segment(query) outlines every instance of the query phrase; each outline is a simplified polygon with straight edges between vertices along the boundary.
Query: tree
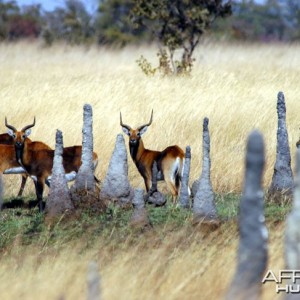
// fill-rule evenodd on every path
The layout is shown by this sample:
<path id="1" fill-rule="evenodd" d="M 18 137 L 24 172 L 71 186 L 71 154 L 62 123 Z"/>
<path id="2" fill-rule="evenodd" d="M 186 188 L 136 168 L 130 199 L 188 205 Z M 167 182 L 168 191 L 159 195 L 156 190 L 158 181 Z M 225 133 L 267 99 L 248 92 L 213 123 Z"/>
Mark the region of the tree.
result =
<path id="1" fill-rule="evenodd" d="M 299 0 L 279 0 L 280 3 L 282 7 L 283 15 L 284 20 L 287 27 L 287 31 L 289 34 L 289 38 L 292 40 L 299 40 L 300 38 L 300 4 Z"/>
<path id="2" fill-rule="evenodd" d="M 66 6 L 66 12 L 64 17 L 65 33 L 67 40 L 72 44 L 78 44 L 82 42 L 87 40 L 92 34 L 93 29 L 90 23 L 91 18 L 84 5 L 81 1 L 77 0 L 66 0 L 65 4 Z"/>
<path id="3" fill-rule="evenodd" d="M 159 56 L 160 63 L 158 68 L 165 74 L 173 74 L 190 72 L 193 64 L 193 55 L 195 48 L 199 45 L 200 39 L 204 33 L 218 17 L 225 17 L 231 14 L 231 0 L 140 0 L 136 0 L 132 9 L 132 20 L 136 26 L 144 26 L 150 30 L 153 35 L 158 41 L 160 45 Z M 181 50 L 182 54 L 181 59 L 176 61 L 174 55 L 176 50 Z M 143 68 L 143 62 L 140 62 L 142 66 Z"/>
<path id="4" fill-rule="evenodd" d="M 252 1 L 254 0 L 240 0 L 242 1 L 232 3 L 232 18 L 224 20 L 220 19 L 216 21 L 213 27 L 214 31 L 219 33 L 219 35 L 225 32 L 230 38 L 239 40 L 258 41 L 268 42 L 277 41 L 291 41 L 299 38 L 300 10 L 300 4 L 299 0 L 268 0 L 263 3 Z"/>
<path id="5" fill-rule="evenodd" d="M 130 12 L 134 5 L 134 0 L 101 0 L 99 3 L 98 13 L 95 26 L 97 30 L 97 39 L 99 44 L 105 44 L 123 46 L 131 42 L 137 41 L 140 38 L 145 34 L 145 29 L 142 25 L 138 28 L 135 28 L 130 19 Z"/>
<path id="6" fill-rule="evenodd" d="M 65 8 L 57 8 L 52 12 L 46 12 L 44 17 L 46 25 L 43 32 L 43 37 L 47 45 L 51 45 L 53 41 L 57 39 L 66 41 L 70 44 L 77 44 L 86 43 L 92 40 L 94 35 L 94 28 L 92 23 L 92 19 L 90 15 L 87 11 L 82 1 L 76 0 L 65 0 Z"/>
<path id="7" fill-rule="evenodd" d="M 44 17 L 46 26 L 44 27 L 42 36 L 47 46 L 50 46 L 56 40 L 62 40 L 64 37 L 65 29 L 64 22 L 65 10 L 61 8 L 57 8 L 50 12 L 46 12 Z"/>
<path id="8" fill-rule="evenodd" d="M 8 38 L 11 20 L 17 15 L 19 14 L 19 8 L 16 3 L 15 1 L 9 1 L 5 2 L 2 0 L 0 0 L 0 40 L 4 40 Z"/>
<path id="9" fill-rule="evenodd" d="M 41 7 L 40 3 L 35 5 L 28 5 L 22 7 L 20 13 L 12 17 L 9 28 L 9 38 L 12 40 L 23 38 L 37 38 L 40 34 L 43 20 L 42 19 Z"/>

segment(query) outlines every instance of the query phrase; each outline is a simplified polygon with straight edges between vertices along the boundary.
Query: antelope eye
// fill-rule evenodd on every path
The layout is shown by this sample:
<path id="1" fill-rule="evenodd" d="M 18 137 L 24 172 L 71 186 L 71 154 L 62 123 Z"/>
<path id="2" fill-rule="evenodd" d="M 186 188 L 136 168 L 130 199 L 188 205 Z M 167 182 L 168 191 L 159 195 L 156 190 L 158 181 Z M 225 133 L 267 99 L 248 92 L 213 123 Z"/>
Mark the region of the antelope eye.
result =
<path id="1" fill-rule="evenodd" d="M 22 134 L 22 138 L 25 139 L 26 137 L 25 133 L 23 136 Z"/>
<path id="2" fill-rule="evenodd" d="M 16 138 L 16 134 L 14 132 L 13 137 L 14 138 Z"/>
<path id="3" fill-rule="evenodd" d="M 140 132 L 138 132 L 137 135 L 139 138 L 141 136 Z"/>

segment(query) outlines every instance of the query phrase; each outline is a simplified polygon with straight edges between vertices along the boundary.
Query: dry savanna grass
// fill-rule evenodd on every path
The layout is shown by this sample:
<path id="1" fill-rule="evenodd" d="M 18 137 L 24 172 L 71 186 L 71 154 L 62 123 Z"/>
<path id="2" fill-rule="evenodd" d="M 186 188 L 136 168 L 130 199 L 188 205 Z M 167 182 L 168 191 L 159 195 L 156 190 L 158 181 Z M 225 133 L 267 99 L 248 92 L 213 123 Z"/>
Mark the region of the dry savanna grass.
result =
<path id="1" fill-rule="evenodd" d="M 103 180 L 114 145 L 116 135 L 122 131 L 119 125 L 119 112 L 122 111 L 124 123 L 135 126 L 148 122 L 152 108 L 154 111 L 154 121 L 143 137 L 146 148 L 161 150 L 170 145 L 177 144 L 183 148 L 190 144 L 192 152 L 191 180 L 197 178 L 201 171 L 202 137 L 202 120 L 206 115 L 210 120 L 212 171 L 212 183 L 217 192 L 241 192 L 243 174 L 245 141 L 248 134 L 254 128 L 261 130 L 265 137 L 267 162 L 264 183 L 266 187 L 270 184 L 276 150 L 276 135 L 277 125 L 276 102 L 278 91 L 283 91 L 286 97 L 287 111 L 287 123 L 292 154 L 294 159 L 295 145 L 299 135 L 298 102 L 300 98 L 299 82 L 300 72 L 300 46 L 276 45 L 229 45 L 205 44 L 197 50 L 195 68 L 191 76 L 178 78 L 146 77 L 134 61 L 142 54 L 155 64 L 155 48 L 126 48 L 122 50 L 71 48 L 61 46 L 45 49 L 38 45 L 21 44 L 15 45 L 1 44 L 0 49 L 0 62 L 1 66 L 0 91 L 2 123 L 0 131 L 6 131 L 4 124 L 4 116 L 8 117 L 9 122 L 19 129 L 32 121 L 34 115 L 38 120 L 30 138 L 34 140 L 41 140 L 54 147 L 56 129 L 63 130 L 65 146 L 80 144 L 82 139 L 82 108 L 84 103 L 92 104 L 94 112 L 94 148 L 99 156 L 97 175 Z M 143 181 L 129 157 L 129 174 L 131 183 L 135 186 L 145 187 Z M 5 176 L 6 195 L 16 194 L 15 186 L 16 176 Z"/>
<path id="2" fill-rule="evenodd" d="M 144 144 L 151 149 L 161 149 L 176 143 L 183 148 L 190 144 L 192 151 L 191 180 L 197 179 L 201 171 L 202 135 L 202 120 L 206 115 L 210 119 L 212 174 L 212 182 L 215 190 L 220 193 L 241 192 L 243 176 L 245 139 L 251 130 L 257 128 L 264 133 L 267 163 L 264 179 L 265 188 L 270 184 L 276 149 L 276 132 L 277 126 L 276 103 L 278 90 L 285 92 L 287 108 L 287 123 L 293 159 L 299 132 L 298 112 L 300 65 L 300 45 L 235 45 L 206 43 L 197 50 L 195 68 L 191 76 L 178 78 L 146 77 L 139 69 L 135 61 L 141 54 L 155 62 L 155 47 L 127 48 L 121 50 L 73 48 L 62 46 L 44 49 L 39 44 L 0 44 L 0 62 L 1 66 L 0 89 L 2 123 L 1 132 L 5 131 L 4 116 L 8 117 L 9 123 L 19 128 L 31 122 L 36 115 L 37 122 L 31 136 L 32 140 L 41 140 L 54 147 L 55 129 L 63 130 L 65 146 L 81 144 L 82 110 L 84 103 L 92 104 L 94 112 L 94 148 L 99 156 L 97 174 L 102 180 L 107 168 L 117 134 L 121 132 L 118 113 L 122 111 L 124 123 L 137 126 L 149 120 L 151 109 L 154 109 L 154 120 L 144 137 Z M 78 242 L 48 245 L 46 240 L 38 246 L 21 245 L 17 236 L 12 247 L 0 255 L 0 281 L 1 299 L 58 299 L 63 296 L 67 299 L 85 299 L 86 287 L 86 267 L 91 258 L 98 262 L 102 278 L 103 299 L 222 299 L 234 273 L 238 236 L 235 224 L 224 224 L 220 229 L 205 236 L 189 225 L 180 230 L 163 229 L 164 234 L 157 228 L 145 233 L 132 244 L 129 236 L 122 245 L 113 240 L 100 239 L 90 247 L 86 247 L 89 237 Z M 275 271 L 283 267 L 283 224 L 271 225 L 270 236 L 270 255 L 269 268 Z M 19 176 L 5 176 L 5 196 L 16 195 L 19 183 Z M 129 174 L 132 185 L 143 187 L 143 181 L 129 158 Z M 264 299 L 276 299 L 275 286 L 264 286 Z M 33 193 L 31 182 L 26 189 L 26 194 Z"/>
<path id="3" fill-rule="evenodd" d="M 236 265 L 237 235 L 236 225 L 232 223 L 227 223 L 217 230 L 208 234 L 200 232 L 199 229 L 187 225 L 176 233 L 168 228 L 157 228 L 144 233 L 142 237 L 134 239 L 134 233 L 127 236 L 121 244 L 117 244 L 113 238 L 109 241 L 99 237 L 93 246 L 89 246 L 89 236 L 79 242 L 47 245 L 47 238 L 38 246 L 20 246 L 20 241 L 16 238 L 12 248 L 1 254 L 0 276 L 1 300 L 22 299 L 26 300 L 41 299 L 87 299 L 87 266 L 92 259 L 97 262 L 101 276 L 101 284 L 102 300 L 115 300 L 119 299 L 138 300 L 143 299 L 150 300 L 159 299 L 174 300 L 189 299 L 194 300 L 223 299 L 227 291 L 234 274 Z M 269 267 L 275 274 L 284 267 L 283 259 L 282 238 L 283 226 L 272 224 L 269 250 L 270 256 Z M 263 299 L 280 299 L 275 290 L 275 285 L 271 282 L 263 286 L 262 293 Z"/>

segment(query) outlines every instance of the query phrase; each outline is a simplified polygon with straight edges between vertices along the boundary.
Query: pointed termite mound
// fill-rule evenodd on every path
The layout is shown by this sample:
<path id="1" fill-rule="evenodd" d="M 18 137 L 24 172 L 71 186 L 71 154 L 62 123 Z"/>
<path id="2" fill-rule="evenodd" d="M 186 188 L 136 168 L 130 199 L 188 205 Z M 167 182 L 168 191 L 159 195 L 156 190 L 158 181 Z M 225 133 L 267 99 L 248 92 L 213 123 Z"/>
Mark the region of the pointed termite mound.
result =
<path id="1" fill-rule="evenodd" d="M 98 195 L 99 189 L 97 188 L 94 174 L 95 168 L 97 164 L 97 155 L 93 151 L 93 115 L 92 106 L 86 103 L 83 108 L 83 127 L 82 132 L 83 136 L 82 141 L 81 164 L 76 177 L 75 182 L 70 191 L 71 191 L 72 200 L 76 208 L 77 207 L 90 207 L 102 209 L 100 202 L 98 200 Z"/>
<path id="2" fill-rule="evenodd" d="M 292 194 L 294 184 L 293 180 L 293 176 L 291 168 L 291 160 L 290 149 L 288 139 L 288 133 L 286 123 L 286 108 L 284 95 L 281 91 L 278 94 L 277 106 L 278 122 L 277 137 L 276 160 L 271 184 L 268 193 L 268 198 L 277 202 L 282 202 L 285 197 L 289 198 Z"/>
<path id="3" fill-rule="evenodd" d="M 74 207 L 72 203 L 67 182 L 65 175 L 65 171 L 63 165 L 63 160 L 62 156 L 63 152 L 63 135 L 61 131 L 57 129 L 56 136 L 56 142 L 54 154 L 52 174 L 51 180 L 51 184 L 48 197 L 46 204 L 46 212 L 47 218 L 54 218 L 59 217 L 64 214 L 69 214 L 73 211 Z"/>
<path id="4" fill-rule="evenodd" d="M 215 202 L 213 189 L 210 178 L 210 169 L 211 165 L 210 156 L 210 137 L 208 127 L 209 119 L 204 117 L 203 124 L 203 154 L 202 173 L 198 183 L 194 183 L 194 190 L 196 189 L 196 193 L 193 202 L 193 206 L 194 224 L 200 223 L 204 224 L 205 223 L 213 225 L 218 225 L 219 223 Z M 199 185 L 195 189 L 195 184 Z"/>
<path id="5" fill-rule="evenodd" d="M 82 163 L 79 169 L 78 173 L 76 177 L 75 184 L 77 189 L 84 189 L 90 191 L 95 191 L 95 184 L 94 173 L 95 167 L 93 161 L 93 115 L 92 106 L 86 103 L 83 108 L 83 127 L 82 132 L 83 136 L 82 143 L 82 156 L 81 161 Z"/>
<path id="6" fill-rule="evenodd" d="M 238 253 L 236 273 L 227 294 L 227 300 L 238 299 L 251 299 L 256 300 L 260 298 L 261 288 L 261 281 L 266 269 L 268 255 L 267 250 L 267 245 L 268 233 L 265 225 L 264 208 L 264 196 L 261 183 L 265 161 L 264 150 L 264 144 L 262 136 L 258 131 L 254 131 L 250 135 L 247 142 L 246 165 L 244 186 L 243 190 L 243 194 L 240 205 L 239 222 L 239 227 L 240 239 Z"/>
<path id="7" fill-rule="evenodd" d="M 101 201 L 112 201 L 117 203 L 122 206 L 131 205 L 131 201 L 133 197 L 134 193 L 133 189 L 130 185 L 128 177 L 128 165 L 127 152 L 123 136 L 122 134 L 118 134 L 116 140 L 115 146 L 103 184 L 101 189 L 100 196 Z"/>
<path id="8" fill-rule="evenodd" d="M 157 186 L 158 170 L 156 161 L 153 162 L 152 171 L 152 182 L 151 187 L 146 196 L 145 197 L 145 202 L 152 204 L 155 206 L 161 206 L 165 205 L 167 200 L 165 196 L 160 192 L 158 190 Z"/>
<path id="9" fill-rule="evenodd" d="M 134 193 L 134 197 L 132 201 L 133 209 L 133 213 L 130 221 L 130 225 L 133 227 L 140 228 L 144 228 L 144 227 L 149 225 L 150 224 L 146 208 L 145 207 L 144 197 L 144 193 L 143 189 L 139 188 L 140 189 L 135 189 Z"/>
<path id="10" fill-rule="evenodd" d="M 285 252 L 286 270 L 300 270 L 300 231 L 299 227 L 300 221 L 300 149 L 297 149 L 297 153 L 296 160 L 297 161 L 296 174 L 294 193 L 293 208 L 287 219 L 286 225 L 285 240 Z M 286 299 L 299 299 L 299 294 L 287 294 Z M 291 282 L 290 285 L 294 285 L 293 289 L 297 291 L 297 287 L 300 283 L 299 279 L 295 282 Z"/>
<path id="11" fill-rule="evenodd" d="M 210 175 L 210 163 L 211 165 L 210 158 L 210 137 L 208 128 L 209 120 L 208 118 L 204 118 L 203 123 L 203 136 L 202 140 L 203 148 L 203 152 L 202 156 L 203 165 L 206 164 L 206 168 L 208 168 Z M 203 170 L 202 168 L 202 172 L 199 178 L 193 182 L 191 192 L 192 199 L 193 197 L 194 199 L 198 190 L 201 179 L 203 176 Z"/>
<path id="12" fill-rule="evenodd" d="M 184 208 L 189 208 L 190 206 L 190 200 L 189 179 L 190 170 L 191 154 L 191 150 L 190 146 L 187 146 L 186 148 L 184 165 L 183 167 L 183 171 L 181 183 L 180 194 L 180 206 Z"/>
<path id="13" fill-rule="evenodd" d="M 95 261 L 91 261 L 89 264 L 88 268 L 87 277 L 87 300 L 101 300 L 101 281 L 100 279 L 98 267 L 96 262 Z"/>

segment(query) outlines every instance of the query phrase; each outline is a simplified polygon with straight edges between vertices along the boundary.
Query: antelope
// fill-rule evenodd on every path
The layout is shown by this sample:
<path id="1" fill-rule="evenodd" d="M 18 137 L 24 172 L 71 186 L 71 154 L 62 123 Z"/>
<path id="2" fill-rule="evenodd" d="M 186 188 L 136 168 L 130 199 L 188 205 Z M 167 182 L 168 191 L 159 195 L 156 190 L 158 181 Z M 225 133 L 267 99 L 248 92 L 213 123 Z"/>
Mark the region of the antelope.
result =
<path id="1" fill-rule="evenodd" d="M 14 141 L 12 137 L 8 134 L 6 133 L 4 134 L 0 134 L 0 145 L 1 149 L 0 151 L 1 155 L 0 168 L 0 172 L 6 174 L 21 174 L 22 178 L 21 186 L 19 191 L 18 193 L 18 197 L 21 197 L 23 193 L 26 183 L 28 176 L 24 169 L 20 166 L 16 160 L 16 157 L 14 145 Z M 37 143 L 34 143 L 33 149 L 51 149 L 49 146 L 41 142 Z M 29 138 L 29 142 L 31 143 L 32 142 Z M 7 146 L 10 145 L 10 147 Z"/>
<path id="2" fill-rule="evenodd" d="M 31 128 L 35 126 L 35 117 L 32 124 L 25 126 L 21 131 L 17 131 L 15 127 L 7 123 L 7 119 L 5 117 L 5 126 L 9 129 L 8 134 L 13 137 L 17 161 L 34 180 L 36 189 L 36 194 L 39 205 L 39 210 L 43 211 L 42 203 L 43 193 L 45 184 L 50 185 L 48 178 L 51 177 L 52 169 L 53 166 L 54 150 L 50 149 L 34 149 L 33 144 L 39 142 L 29 142 L 28 136 L 31 134 Z M 66 173 L 77 173 L 81 164 L 81 158 L 82 146 L 73 146 L 64 148 L 63 153 L 63 165 Z M 97 154 L 93 153 L 94 168 L 96 168 L 98 160 Z"/>
<path id="3" fill-rule="evenodd" d="M 129 149 L 131 157 L 144 181 L 147 192 L 149 191 L 152 181 L 152 168 L 154 161 L 156 161 L 158 170 L 158 176 L 157 180 L 164 180 L 172 194 L 174 201 L 178 194 L 183 166 L 184 156 L 185 156 L 184 152 L 180 147 L 176 145 L 168 147 L 162 151 L 157 151 L 146 149 L 143 142 L 142 137 L 152 123 L 153 117 L 153 109 L 149 123 L 140 126 L 136 129 L 133 129 L 129 126 L 123 123 L 121 111 L 120 114 L 120 124 L 124 133 L 129 136 Z"/>

